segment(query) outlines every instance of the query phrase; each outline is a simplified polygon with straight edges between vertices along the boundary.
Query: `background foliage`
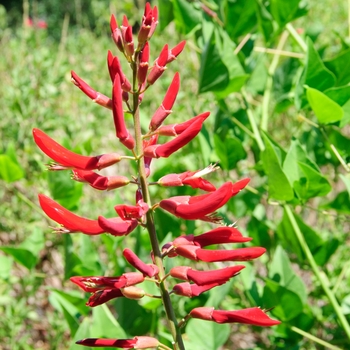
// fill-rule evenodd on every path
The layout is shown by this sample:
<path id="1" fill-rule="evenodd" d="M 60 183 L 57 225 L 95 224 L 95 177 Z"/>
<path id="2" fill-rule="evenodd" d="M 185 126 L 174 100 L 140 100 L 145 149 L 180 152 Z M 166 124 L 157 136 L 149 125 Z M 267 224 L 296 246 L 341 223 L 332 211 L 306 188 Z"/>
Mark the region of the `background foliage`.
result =
<path id="1" fill-rule="evenodd" d="M 158 107 L 175 71 L 180 71 L 182 80 L 176 108 L 170 118 L 179 121 L 206 110 L 212 111 L 211 120 L 193 143 L 174 159 L 158 161 L 152 177 L 156 180 L 166 173 L 199 169 L 218 161 L 221 168 L 211 179 L 229 178 L 233 181 L 246 176 L 252 178 L 250 188 L 232 200 L 221 213 L 227 223 L 237 222 L 239 228 L 253 238 L 253 243 L 268 248 L 268 254 L 247 267 L 231 284 L 219 287 L 193 300 L 179 298 L 177 313 L 182 316 L 195 306 L 208 305 L 230 309 L 257 305 L 266 308 L 275 307 L 270 313 L 284 323 L 270 331 L 244 326 L 217 325 L 197 320 L 189 322 L 185 330 L 188 349 L 299 349 L 348 348 L 350 335 L 346 325 L 350 312 L 348 244 L 350 205 L 350 144 L 349 140 L 350 104 L 350 48 L 345 1 L 335 7 L 331 1 L 235 0 L 215 1 L 159 0 L 160 24 L 155 35 L 160 37 L 159 48 L 153 39 L 152 59 L 156 58 L 164 41 L 172 47 L 186 37 L 188 47 L 154 88 L 153 100 L 144 100 L 142 107 L 145 119 Z M 88 336 L 125 337 L 143 333 L 157 333 L 166 340 L 168 336 L 159 319 L 159 301 L 119 300 L 91 311 L 84 305 L 86 298 L 67 281 L 73 275 L 117 275 L 124 271 L 125 263 L 120 257 L 126 240 L 105 235 L 92 238 L 81 235 L 56 235 L 47 228 L 52 225 L 37 206 L 37 193 L 47 193 L 68 208 L 86 217 L 109 216 L 114 203 L 133 202 L 132 194 L 124 191 L 97 194 L 81 184 L 72 182 L 67 173 L 47 173 L 44 164 L 48 161 L 33 144 L 31 127 L 39 127 L 69 148 L 83 154 L 98 154 L 119 149 L 111 128 L 112 119 L 109 113 L 94 105 L 70 83 L 70 69 L 74 70 L 97 90 L 109 95 L 106 49 L 114 49 L 109 33 L 109 14 L 126 14 L 133 24 L 139 16 L 138 1 L 51 1 L 23 2 L 23 7 L 0 7 L 1 95 L 0 144 L 0 244 L 0 329 L 1 349 L 76 349 L 72 340 Z M 163 212 L 157 211 L 158 238 L 164 242 L 183 233 L 200 233 L 208 227 L 177 220 Z M 147 235 L 140 230 L 128 237 L 127 245 L 145 259 L 150 248 Z M 195 192 L 188 188 L 153 189 L 155 198 Z M 133 174 L 133 169 L 122 163 L 116 171 Z M 39 29 L 35 25 L 40 18 L 46 20 L 48 29 Z M 34 26 L 26 26 L 29 15 L 33 20 Z"/>

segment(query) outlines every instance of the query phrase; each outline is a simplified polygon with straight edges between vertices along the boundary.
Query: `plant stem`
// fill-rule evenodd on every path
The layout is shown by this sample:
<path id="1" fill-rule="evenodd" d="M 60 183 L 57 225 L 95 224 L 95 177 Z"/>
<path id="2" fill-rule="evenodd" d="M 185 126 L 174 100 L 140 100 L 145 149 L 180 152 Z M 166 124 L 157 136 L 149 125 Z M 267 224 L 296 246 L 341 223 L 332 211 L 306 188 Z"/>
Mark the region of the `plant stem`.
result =
<path id="1" fill-rule="evenodd" d="M 313 335 L 298 328 L 294 326 L 291 326 L 290 329 L 295 332 L 325 347 L 332 350 L 343 350 L 338 347 L 331 344 Z"/>
<path id="2" fill-rule="evenodd" d="M 162 300 L 165 310 L 169 328 L 173 338 L 176 349 L 185 350 L 180 329 L 179 329 L 167 286 L 166 280 L 164 279 L 165 275 L 162 257 L 156 232 L 154 220 L 154 215 L 152 210 L 149 210 L 146 215 L 146 227 L 148 231 L 153 252 L 154 262 L 157 266 L 159 270 L 159 286 Z M 140 156 L 143 154 L 142 134 L 139 111 L 139 100 L 138 102 L 139 95 L 137 87 L 137 80 L 136 76 L 137 68 L 136 66 L 137 56 L 135 53 L 135 60 L 131 64 L 133 71 L 133 88 L 134 92 L 133 97 L 133 113 L 135 136 L 138 171 L 139 181 L 144 201 L 148 204 L 151 209 L 152 205 L 149 192 L 144 161 L 144 157 Z"/>
<path id="3" fill-rule="evenodd" d="M 247 95 L 244 89 L 242 88 L 241 92 L 246 106 L 246 110 L 248 117 L 249 121 L 251 125 L 254 136 L 260 150 L 260 151 L 264 151 L 265 147 L 265 146 L 261 137 L 261 135 L 258 126 L 254 117 L 253 112 L 249 106 L 248 102 L 247 101 Z"/>
<path id="4" fill-rule="evenodd" d="M 305 53 L 307 50 L 307 45 L 305 42 L 297 32 L 294 28 L 291 23 L 288 23 L 286 26 L 286 28 L 291 35 L 301 48 Z"/>
<path id="5" fill-rule="evenodd" d="M 288 217 L 301 247 L 315 275 L 322 287 L 330 302 L 334 309 L 334 310 L 338 317 L 339 321 L 345 332 L 348 338 L 350 339 L 350 327 L 348 321 L 347 321 L 335 296 L 331 289 L 329 287 L 330 283 L 326 274 L 321 274 L 313 255 L 310 250 L 304 237 L 299 227 L 291 209 L 287 204 L 284 204 L 284 209 Z"/>
<path id="6" fill-rule="evenodd" d="M 268 69 L 268 76 L 264 93 L 262 104 L 262 115 L 261 122 L 260 126 L 263 131 L 267 131 L 268 126 L 269 112 L 270 99 L 272 91 L 273 83 L 273 77 L 277 68 L 280 56 L 279 52 L 278 54 L 274 55 L 274 56 L 270 65 Z M 288 37 L 288 32 L 284 31 L 281 36 L 276 51 L 278 52 L 282 49 L 285 44 Z"/>

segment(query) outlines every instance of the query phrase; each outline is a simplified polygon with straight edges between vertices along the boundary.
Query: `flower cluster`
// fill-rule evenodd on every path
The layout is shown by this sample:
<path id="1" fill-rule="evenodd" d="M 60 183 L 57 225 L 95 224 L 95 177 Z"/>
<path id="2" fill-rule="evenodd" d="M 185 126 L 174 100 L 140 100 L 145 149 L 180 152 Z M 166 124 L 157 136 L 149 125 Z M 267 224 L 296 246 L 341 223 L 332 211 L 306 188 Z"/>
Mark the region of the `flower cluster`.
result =
<path id="1" fill-rule="evenodd" d="M 84 182 L 98 190 L 111 190 L 128 185 L 135 186 L 136 199 L 135 204 L 119 204 L 114 207 L 117 216 L 113 218 L 98 217 L 89 219 L 76 215 L 45 195 L 39 194 L 39 202 L 44 212 L 61 226 L 54 230 L 63 233 L 79 232 L 89 235 L 108 233 L 114 236 L 126 236 L 140 225 L 148 230 L 152 247 L 151 260 L 147 264 L 128 248 L 122 252 L 127 262 L 139 272 L 126 272 L 120 276 L 110 277 L 103 276 L 71 277 L 71 281 L 91 295 L 87 303 L 92 308 L 115 298 L 139 299 L 145 297 L 162 297 L 167 319 L 176 327 L 170 327 L 175 349 L 184 349 L 180 328 L 174 315 L 170 295 L 175 294 L 191 298 L 227 282 L 243 269 L 243 264 L 199 272 L 189 266 L 177 266 L 168 271 L 164 270 L 163 259 L 177 256 L 206 263 L 245 261 L 260 257 L 266 250 L 261 247 L 250 247 L 234 249 L 205 249 L 209 246 L 249 242 L 250 238 L 243 236 L 235 227 L 223 225 L 216 211 L 248 185 L 249 179 L 244 179 L 234 183 L 228 181 L 218 188 L 202 177 L 218 169 L 214 164 L 202 170 L 185 172 L 180 174 L 167 174 L 154 183 L 160 186 L 187 186 L 207 192 L 197 196 L 178 196 L 165 199 L 153 205 L 148 191 L 151 161 L 155 158 L 168 157 L 189 143 L 200 131 L 204 122 L 210 113 L 206 112 L 193 117 L 183 123 L 163 124 L 172 111 L 180 85 L 180 76 L 176 73 L 166 93 L 163 101 L 151 118 L 148 131 L 143 134 L 140 126 L 139 109 L 145 93 L 160 77 L 168 66 L 183 50 L 185 41 L 170 49 L 166 44 L 153 64 L 149 63 L 150 49 L 149 41 L 158 23 L 158 13 L 156 5 L 152 8 L 147 2 L 136 43 L 133 38 L 132 29 L 125 15 L 120 27 L 113 15 L 110 22 L 112 36 L 117 48 L 127 60 L 132 71 L 132 82 L 124 73 L 118 57 L 109 51 L 107 57 L 107 63 L 112 85 L 111 98 L 96 91 L 72 71 L 72 82 L 96 103 L 111 110 L 117 138 L 131 155 L 112 153 L 93 156 L 85 156 L 74 153 L 59 144 L 38 128 L 33 130 L 34 139 L 39 148 L 54 161 L 48 166 L 50 170 L 72 170 L 72 180 Z M 220 226 L 197 236 L 191 234 L 178 237 L 160 248 L 157 238 L 154 223 L 154 211 L 160 208 L 184 220 L 203 220 Z M 181 326 L 189 317 L 220 323 L 236 322 L 261 326 L 272 326 L 280 323 L 268 317 L 263 309 L 254 308 L 232 311 L 215 310 L 209 307 L 194 308 L 181 322 Z M 77 344 L 93 347 L 112 347 L 134 349 L 144 349 L 153 347 L 168 348 L 156 339 L 144 335 L 129 339 L 81 339 Z M 97 171 L 125 160 L 131 160 L 137 163 L 138 175 L 133 177 L 100 175 Z M 146 279 L 153 282 L 159 287 L 160 296 L 149 295 L 138 285 Z M 133 115 L 134 129 L 128 130 L 124 116 L 125 111 Z M 165 143 L 158 143 L 158 136 L 174 137 Z M 168 288 L 170 278 L 179 279 L 181 283 L 173 282 L 172 288 Z"/>

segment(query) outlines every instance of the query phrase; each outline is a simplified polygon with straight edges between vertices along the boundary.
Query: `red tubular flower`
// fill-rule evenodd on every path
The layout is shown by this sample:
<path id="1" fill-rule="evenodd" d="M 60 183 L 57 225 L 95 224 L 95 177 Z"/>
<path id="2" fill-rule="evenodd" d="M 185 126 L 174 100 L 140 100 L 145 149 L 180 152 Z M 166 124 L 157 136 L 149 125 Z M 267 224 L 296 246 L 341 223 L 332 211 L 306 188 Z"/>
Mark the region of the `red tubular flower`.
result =
<path id="1" fill-rule="evenodd" d="M 59 232 L 68 233 L 81 232 L 85 234 L 92 235 L 97 235 L 105 232 L 103 228 L 99 225 L 98 221 L 94 220 L 87 219 L 76 215 L 65 208 L 53 200 L 43 194 L 39 194 L 39 202 L 41 207 L 46 214 L 48 216 L 53 220 L 62 225 L 62 228 L 55 229 Z"/>
<path id="2" fill-rule="evenodd" d="M 101 93 L 96 91 L 93 89 L 82 79 L 73 71 L 71 71 L 71 80 L 73 83 L 75 85 L 82 91 L 91 99 L 96 103 L 100 105 L 109 109 L 112 109 L 112 100 L 106 96 Z"/>
<path id="3" fill-rule="evenodd" d="M 143 140 L 143 149 L 145 149 L 156 144 L 158 139 L 158 135 L 156 134 L 154 135 L 152 135 L 149 140 Z M 150 174 L 150 167 L 153 157 L 149 157 L 145 156 L 144 159 L 145 168 L 146 172 L 146 176 L 147 178 Z"/>
<path id="4" fill-rule="evenodd" d="M 145 43 L 148 39 L 148 38 L 153 20 L 153 12 L 150 4 L 146 3 L 144 14 L 141 25 L 138 35 L 138 40 L 140 48 L 144 42 Z"/>
<path id="5" fill-rule="evenodd" d="M 100 190 L 110 190 L 115 189 L 127 185 L 131 182 L 127 177 L 123 176 L 109 176 L 111 177 L 102 176 L 92 171 L 89 171 L 77 169 L 73 169 L 73 174 L 72 179 L 77 181 L 89 183 L 91 187 Z"/>
<path id="6" fill-rule="evenodd" d="M 159 346 L 159 341 L 153 337 L 143 336 L 138 336 L 131 339 L 115 339 L 93 338 L 88 338 L 81 340 L 77 341 L 76 344 L 91 347 L 109 347 L 129 349 L 140 349 L 155 348 Z"/>
<path id="7" fill-rule="evenodd" d="M 173 292 L 178 295 L 185 296 L 191 298 L 195 296 L 198 296 L 204 292 L 205 292 L 211 289 L 224 283 L 226 282 L 208 284 L 199 286 L 200 285 L 193 284 L 187 283 L 189 282 L 185 282 L 175 285 L 173 288 Z"/>
<path id="8" fill-rule="evenodd" d="M 137 72 L 137 77 L 139 85 L 141 85 L 145 82 L 148 71 L 149 62 L 148 64 L 150 51 L 149 48 L 149 44 L 150 43 L 146 42 L 139 56 L 139 64 Z"/>
<path id="9" fill-rule="evenodd" d="M 159 179 L 157 183 L 162 186 L 179 186 L 188 185 L 193 188 L 197 188 L 201 189 L 205 191 L 211 192 L 216 190 L 215 186 L 210 183 L 210 182 L 200 177 L 214 171 L 218 168 L 212 165 L 211 165 L 206 168 L 202 170 L 193 172 L 189 171 L 179 174 L 170 174 L 166 175 L 160 179 Z"/>
<path id="10" fill-rule="evenodd" d="M 113 40 L 115 43 L 118 49 L 122 52 L 124 52 L 124 47 L 123 40 L 122 36 L 121 31 L 118 27 L 118 25 L 114 15 L 111 15 L 110 24 L 111 31 Z"/>
<path id="11" fill-rule="evenodd" d="M 108 49 L 107 62 L 109 72 L 112 82 L 114 82 L 116 74 L 119 74 L 120 81 L 123 92 L 129 92 L 131 89 L 131 84 L 126 77 L 122 70 L 122 68 L 119 60 L 117 56 L 113 56 L 113 55 Z"/>
<path id="12" fill-rule="evenodd" d="M 104 290 L 100 290 L 93 293 L 86 304 L 87 306 L 94 307 L 105 303 L 112 299 L 121 297 L 125 297 L 120 289 L 106 289 Z"/>
<path id="13" fill-rule="evenodd" d="M 112 96 L 113 104 L 113 112 L 114 122 L 116 130 L 116 134 L 120 141 L 128 148 L 133 149 L 135 145 L 135 141 L 126 128 L 125 124 L 123 108 L 122 93 L 121 85 L 120 81 L 120 77 L 118 73 L 116 73 L 113 86 L 113 92 Z"/>
<path id="14" fill-rule="evenodd" d="M 113 289 L 119 289 L 134 285 L 140 283 L 144 281 L 144 275 L 138 272 L 130 272 L 124 274 L 121 276 L 113 277 L 93 276 L 87 277 L 75 276 L 70 278 L 71 282 L 75 283 L 77 285 L 86 292 L 94 293 L 100 290 Z"/>
<path id="15" fill-rule="evenodd" d="M 157 79 L 162 75 L 166 68 L 166 65 L 168 57 L 168 45 L 166 44 L 163 48 L 158 58 L 155 62 L 153 67 L 148 75 L 147 79 L 147 83 L 150 85 L 154 84 Z"/>
<path id="16" fill-rule="evenodd" d="M 197 120 L 186 130 L 180 135 L 170 141 L 160 145 L 149 146 L 144 149 L 144 155 L 147 157 L 157 158 L 162 157 L 166 158 L 184 146 L 192 140 L 200 131 L 202 127 L 203 122 L 201 120 Z"/>
<path id="17" fill-rule="evenodd" d="M 224 184 L 217 190 L 208 194 L 196 196 L 182 196 L 174 197 L 164 200 L 159 203 L 160 207 L 178 217 L 189 220 L 203 219 L 207 220 L 211 218 L 207 216 L 225 205 L 228 200 L 242 190 L 248 183 L 250 179 L 244 179 L 234 183 L 228 182 Z"/>
<path id="18" fill-rule="evenodd" d="M 206 285 L 214 283 L 219 283 L 221 284 L 227 282 L 231 278 L 237 275 L 245 266 L 241 265 L 236 265 L 238 266 L 233 266 L 220 269 L 204 271 L 199 271 L 195 270 L 190 267 L 186 266 L 178 266 L 171 269 L 169 273 L 172 277 L 180 279 L 187 281 L 191 281 L 195 283 L 195 284 L 199 286 Z"/>
<path id="19" fill-rule="evenodd" d="M 145 264 L 134 252 L 127 248 L 123 250 L 123 255 L 130 265 L 131 265 L 138 270 L 145 276 L 152 277 L 158 274 L 159 270 L 157 266 L 153 264 Z"/>
<path id="20" fill-rule="evenodd" d="M 149 205 L 141 200 L 137 203 L 137 205 L 136 206 L 126 205 L 116 205 L 114 208 L 118 214 L 122 219 L 123 220 L 139 219 L 141 218 L 146 214 L 149 209 Z"/>
<path id="21" fill-rule="evenodd" d="M 124 40 L 124 47 L 126 55 L 131 56 L 134 54 L 134 44 L 132 31 L 132 27 L 130 26 L 128 26 L 125 33 Z"/>
<path id="22" fill-rule="evenodd" d="M 165 136 L 177 136 L 181 134 L 188 129 L 191 125 L 199 120 L 200 120 L 202 124 L 207 119 L 210 114 L 210 112 L 207 112 L 200 114 L 190 119 L 183 123 L 177 124 L 173 124 L 161 126 L 156 132 L 160 135 Z"/>
<path id="23" fill-rule="evenodd" d="M 116 153 L 107 154 L 96 156 L 85 156 L 74 153 L 68 150 L 59 144 L 42 131 L 34 128 L 33 133 L 34 140 L 38 146 L 46 155 L 65 168 L 76 168 L 86 170 L 102 169 L 110 166 L 117 163 L 121 160 L 121 156 Z M 55 165 L 50 169 L 55 170 Z M 57 168 L 62 169 L 62 167 Z"/>
<path id="24" fill-rule="evenodd" d="M 102 217 L 104 216 L 99 216 L 98 219 L 98 223 L 100 227 L 105 231 L 102 232 L 106 232 L 111 234 L 114 236 L 122 236 L 127 235 L 131 232 L 136 228 L 138 224 L 138 220 L 125 220 L 125 221 L 118 217 L 116 218 L 109 219 Z"/>
<path id="25" fill-rule="evenodd" d="M 246 261 L 258 258 L 259 257 L 266 252 L 266 249 L 261 247 L 254 247 L 242 248 L 231 250 L 206 250 L 201 248 L 197 246 L 189 245 L 183 245 L 176 248 L 176 253 L 181 256 L 197 261 L 212 262 L 235 261 Z"/>
<path id="26" fill-rule="evenodd" d="M 158 9 L 155 5 L 152 11 L 152 15 L 153 17 L 150 31 L 148 35 L 148 40 L 150 39 L 154 32 L 158 24 Z"/>
<path id="27" fill-rule="evenodd" d="M 167 63 L 169 63 L 176 59 L 178 55 L 182 52 L 185 46 L 186 42 L 187 41 L 182 41 L 172 49 L 169 51 L 168 56 Z"/>
<path id="28" fill-rule="evenodd" d="M 232 311 L 216 310 L 212 307 L 200 307 L 193 309 L 190 313 L 191 317 L 205 320 L 212 321 L 218 323 L 238 323 L 254 325 L 259 326 L 272 326 L 280 324 L 280 321 L 274 320 L 270 318 L 264 311 L 257 307 L 238 310 Z"/>
<path id="29" fill-rule="evenodd" d="M 163 122 L 168 115 L 172 112 L 171 108 L 172 108 L 175 102 L 180 86 L 180 77 L 178 73 L 176 73 L 168 89 L 161 105 L 157 110 L 153 116 L 150 123 L 149 128 L 152 131 L 156 130 Z"/>

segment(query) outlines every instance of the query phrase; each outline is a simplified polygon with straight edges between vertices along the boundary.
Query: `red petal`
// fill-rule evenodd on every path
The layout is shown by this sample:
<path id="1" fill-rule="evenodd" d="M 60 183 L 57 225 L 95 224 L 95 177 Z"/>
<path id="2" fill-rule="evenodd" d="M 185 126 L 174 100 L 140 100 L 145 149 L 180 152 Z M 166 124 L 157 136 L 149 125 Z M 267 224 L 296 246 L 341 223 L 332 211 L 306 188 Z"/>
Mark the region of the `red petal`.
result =
<path id="1" fill-rule="evenodd" d="M 133 231 L 139 223 L 135 220 L 131 220 L 125 221 L 118 217 L 116 218 L 109 219 L 102 217 L 104 216 L 99 216 L 98 218 L 98 222 L 100 226 L 104 229 L 104 232 L 107 232 L 115 236 L 121 236 L 126 235 Z"/>
<path id="2" fill-rule="evenodd" d="M 146 264 L 133 252 L 129 249 L 127 248 L 123 250 L 123 255 L 125 258 L 129 263 L 131 265 L 138 270 L 144 275 L 151 277 L 155 276 L 158 272 L 155 265 L 150 265 Z"/>
<path id="3" fill-rule="evenodd" d="M 266 252 L 266 249 L 261 247 L 250 247 L 248 248 L 241 248 L 233 250 L 209 250 L 197 249 L 196 253 L 198 260 L 209 262 L 237 261 L 246 261 L 254 259 L 259 257 Z M 178 251 L 181 247 L 176 250 Z"/>
<path id="4" fill-rule="evenodd" d="M 252 240 L 252 238 L 242 236 L 242 234 L 234 227 L 223 226 L 194 237 L 194 242 L 196 242 L 199 246 L 204 247 L 214 244 L 236 243 L 240 243 L 247 242 Z"/>
<path id="5" fill-rule="evenodd" d="M 85 338 L 87 339 L 80 340 L 76 342 L 76 344 L 85 346 L 94 347 L 112 347 L 116 348 L 133 349 L 136 343 L 136 339 L 115 339 L 93 338 Z"/>
<path id="6" fill-rule="evenodd" d="M 96 220 L 92 220 L 81 217 L 71 212 L 53 200 L 43 194 L 39 194 L 39 199 L 40 205 L 45 213 L 52 219 L 63 226 L 71 232 L 81 232 L 90 235 L 95 235 L 103 233 L 104 231 L 101 227 Z"/>
<path id="7" fill-rule="evenodd" d="M 215 270 L 202 271 L 198 271 L 191 269 L 187 273 L 189 280 L 193 281 L 196 285 L 204 285 L 214 283 L 224 283 L 241 271 L 246 266 L 240 265 L 236 265 L 238 266 L 233 266 Z"/>
<path id="8" fill-rule="evenodd" d="M 98 291 L 91 295 L 87 303 L 86 304 L 87 306 L 94 307 L 103 304 L 112 299 L 120 297 L 124 297 L 120 289 L 105 289 L 107 290 Z"/>

